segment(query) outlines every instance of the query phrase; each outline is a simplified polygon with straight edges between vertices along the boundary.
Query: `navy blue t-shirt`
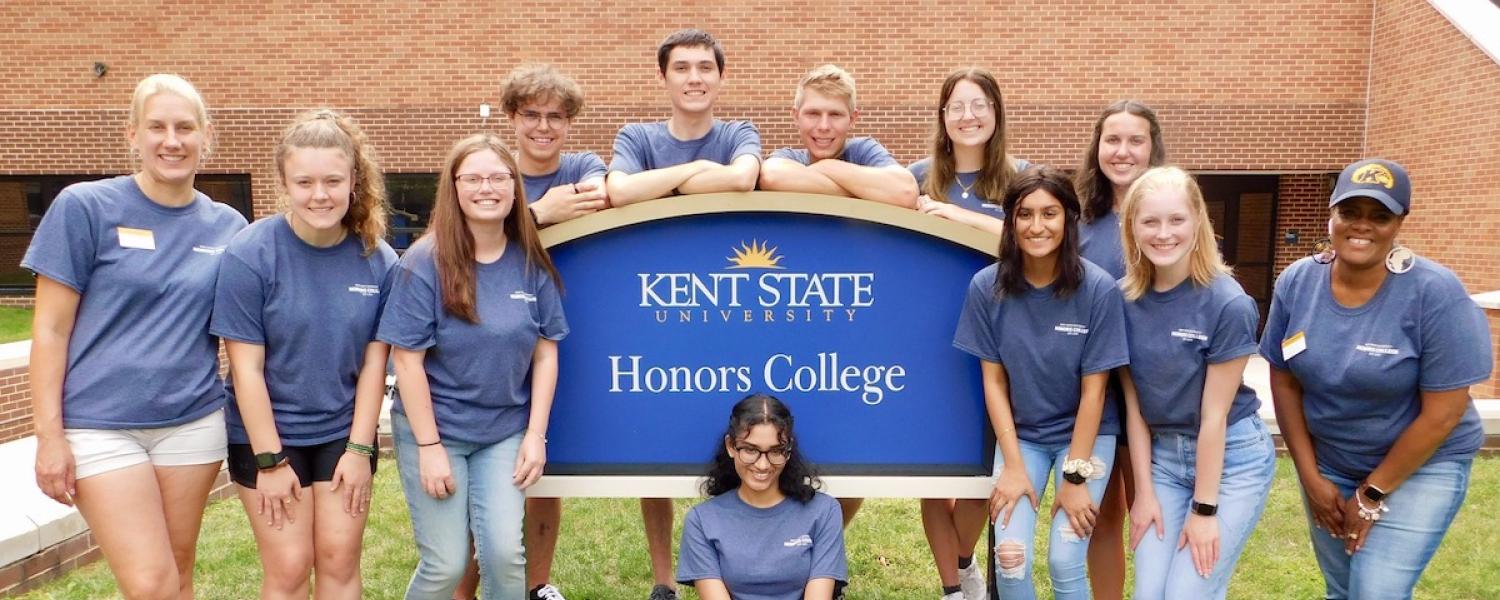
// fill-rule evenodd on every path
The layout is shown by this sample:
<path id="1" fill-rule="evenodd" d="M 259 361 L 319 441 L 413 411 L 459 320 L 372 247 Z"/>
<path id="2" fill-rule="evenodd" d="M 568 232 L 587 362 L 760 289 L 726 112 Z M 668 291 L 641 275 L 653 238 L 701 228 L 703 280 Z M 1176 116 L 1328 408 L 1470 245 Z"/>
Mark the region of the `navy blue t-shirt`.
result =
<path id="1" fill-rule="evenodd" d="M 947 201 L 969 210 L 999 219 L 1005 218 L 1002 206 L 1003 197 L 991 199 L 983 197 L 976 185 L 981 172 L 955 173 L 955 180 L 947 190 Z M 931 165 L 932 158 L 928 157 L 911 164 L 908 168 L 915 178 L 920 190 L 925 184 L 925 180 Z M 1024 159 L 1012 158 L 1017 174 L 1031 166 L 1030 162 Z M 968 191 L 968 198 L 963 197 L 966 187 Z"/>
<path id="2" fill-rule="evenodd" d="M 1079 248 L 1081 256 L 1102 268 L 1117 280 L 1124 277 L 1125 273 L 1121 236 L 1120 217 L 1118 213 L 1113 211 L 1092 221 L 1079 221 L 1080 244 Z"/>
<path id="3" fill-rule="evenodd" d="M 899 165 L 886 148 L 873 138 L 867 137 L 848 138 L 843 151 L 837 159 L 859 166 L 880 167 Z M 794 161 L 805 166 L 810 166 L 812 162 L 808 151 L 804 148 L 782 148 L 773 152 L 769 158 L 780 158 Z"/>
<path id="4" fill-rule="evenodd" d="M 838 502 L 826 494 L 817 493 L 807 504 L 788 498 L 769 508 L 759 508 L 748 505 L 732 490 L 704 501 L 689 511 L 683 525 L 676 580 L 688 586 L 698 580 L 721 579 L 735 600 L 801 600 L 807 584 L 812 579 L 848 580 L 841 511 Z"/>
<path id="5" fill-rule="evenodd" d="M 647 123 L 631 123 L 622 127 L 615 138 L 609 170 L 631 174 L 689 163 L 702 158 L 726 166 L 741 156 L 750 155 L 759 160 L 761 153 L 760 135 L 754 125 L 747 121 L 716 121 L 706 135 L 693 140 L 679 140 L 671 135 L 666 121 Z"/>
<path id="6" fill-rule="evenodd" d="M 376 327 L 388 293 L 388 280 L 398 256 L 383 240 L 369 256 L 363 256 L 363 242 L 353 234 L 328 249 L 311 246 L 296 235 L 283 213 L 259 220 L 239 233 L 229 244 L 219 274 L 211 331 L 220 338 L 264 346 L 264 378 L 280 439 L 285 445 L 302 446 L 321 444 L 347 437 L 352 424 L 356 386 L 367 345 L 375 340 Z M 237 403 L 232 373 L 226 384 L 229 398 L 227 417 L 229 443 L 250 444 Z"/>
<path id="7" fill-rule="evenodd" d="M 549 274 L 538 266 L 528 265 L 524 249 L 511 240 L 500 258 L 491 264 L 476 263 L 476 309 L 480 322 L 472 324 L 447 312 L 442 305 L 432 239 L 424 236 L 402 258 L 392 277 L 390 296 L 378 329 L 378 339 L 403 349 L 426 349 L 424 364 L 440 437 L 475 444 L 496 444 L 527 428 L 531 396 L 530 379 L 533 353 L 538 339 L 562 340 L 569 332 L 557 289 Z M 392 410 L 405 415 L 401 398 L 397 398 Z"/>
<path id="8" fill-rule="evenodd" d="M 198 192 L 186 207 L 166 207 L 149 200 L 131 175 L 67 186 L 57 197 L 36 230 L 20 266 L 74 289 L 81 296 L 68 346 L 67 368 L 63 384 L 62 415 L 64 428 L 123 429 L 174 426 L 202 418 L 223 406 L 224 392 L 218 369 L 218 340 L 208 332 L 215 282 L 225 246 L 247 222 L 237 211 Z"/>
<path id="9" fill-rule="evenodd" d="M 1494 363 L 1487 319 L 1452 271 L 1419 256 L 1411 272 L 1388 275 L 1375 295 L 1362 306 L 1348 309 L 1332 298 L 1330 264 L 1320 264 L 1309 257 L 1292 264 L 1278 278 L 1259 351 L 1274 368 L 1291 371 L 1302 387 L 1304 413 L 1319 464 L 1353 479 L 1362 479 L 1376 468 L 1421 410 L 1420 392 L 1461 389 L 1489 378 Z M 1479 417 L 1471 402 L 1460 422 L 1427 462 L 1473 457 L 1485 439 Z"/>
<path id="10" fill-rule="evenodd" d="M 984 361 L 1000 363 L 1006 368 L 1013 416 L 1018 437 L 1031 443 L 1051 445 L 1070 443 L 1081 398 L 1081 377 L 1106 371 L 1129 363 L 1123 312 L 1123 297 L 1112 279 L 1098 267 L 1084 261 L 1084 278 L 1078 289 L 1065 298 L 1054 297 L 1054 287 L 1030 288 L 1020 294 L 996 297 L 997 265 L 991 265 L 976 273 L 969 286 L 952 345 Z M 1098 435 L 1119 435 L 1118 409 L 1113 402 L 1105 401 Z"/>
<path id="11" fill-rule="evenodd" d="M 1190 278 L 1165 293 L 1148 290 L 1140 299 L 1125 302 L 1124 309 L 1130 353 L 1130 370 L 1138 395 L 1141 414 L 1151 431 L 1195 435 L 1199 432 L 1202 398 L 1208 366 L 1256 353 L 1257 348 L 1255 335 L 1259 319 L 1258 307 L 1232 276 L 1220 275 L 1206 287 L 1197 286 Z M 1233 424 L 1255 413 L 1261 404 L 1254 391 L 1242 381 L 1232 402 L 1226 423 Z"/>
<path id="12" fill-rule="evenodd" d="M 535 203 L 551 188 L 559 186 L 580 183 L 594 177 L 604 177 L 607 172 L 605 165 L 597 155 L 591 152 L 571 152 L 561 154 L 558 169 L 549 174 L 536 176 L 522 176 L 528 204 Z"/>

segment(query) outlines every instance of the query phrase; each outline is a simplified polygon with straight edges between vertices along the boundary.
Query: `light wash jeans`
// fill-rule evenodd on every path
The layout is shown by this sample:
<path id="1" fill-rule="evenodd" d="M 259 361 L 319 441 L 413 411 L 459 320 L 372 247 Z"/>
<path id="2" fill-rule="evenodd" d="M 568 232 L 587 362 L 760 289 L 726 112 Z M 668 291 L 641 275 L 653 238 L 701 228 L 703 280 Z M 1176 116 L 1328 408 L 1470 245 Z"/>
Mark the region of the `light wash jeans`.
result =
<path id="1" fill-rule="evenodd" d="M 990 524 L 995 540 L 989 562 L 994 570 L 991 579 L 1001 600 L 1031 600 L 1037 597 L 1032 575 L 1037 516 L 1029 501 L 1023 499 L 1014 510 L 1007 528 L 1000 529 L 998 523 Z M 1090 593 L 1086 573 L 1086 559 L 1089 540 L 1074 533 L 1066 516 L 1060 510 L 1052 521 L 1048 557 L 1048 570 L 1056 600 L 1089 599 Z M 1062 473 L 1063 464 L 1067 459 L 1069 444 L 1039 445 L 1021 440 L 1019 444 L 1023 462 L 1029 479 L 1039 497 L 1044 494 L 1049 480 L 1055 476 L 1056 486 L 1072 485 L 1065 482 Z M 1103 461 L 1106 468 L 1103 476 L 1089 480 L 1086 484 L 1092 503 L 1098 507 L 1104 493 L 1115 454 L 1115 435 L 1098 435 L 1094 444 L 1093 456 Z M 1012 570 L 1000 569 L 998 561 L 999 547 L 1008 542 L 1020 542 L 1024 545 L 1025 561 L 1021 568 Z M 994 472 L 997 477 L 1003 467 L 1003 457 L 997 447 Z M 1045 503 L 1042 509 L 1051 509 Z"/>
<path id="2" fill-rule="evenodd" d="M 1314 526 L 1309 513 L 1309 526 L 1314 552 L 1325 579 L 1326 598 L 1330 600 L 1377 600 L 1410 598 L 1423 570 L 1433 556 L 1464 500 L 1470 482 L 1471 458 L 1433 463 L 1422 466 L 1386 497 L 1389 510 L 1371 527 L 1366 544 L 1351 557 L 1345 554 L 1343 542 Z M 1341 494 L 1347 498 L 1353 493 L 1360 481 L 1341 476 L 1320 467 L 1322 474 L 1337 486 Z"/>
<path id="3" fill-rule="evenodd" d="M 442 500 L 429 496 L 422 487 L 419 472 L 418 448 L 409 423 L 403 414 L 392 412 L 391 419 L 401 483 L 408 506 L 419 553 L 419 561 L 405 594 L 407 600 L 448 600 L 462 577 L 469 560 L 469 540 L 472 531 L 481 577 L 481 593 L 485 599 L 517 599 L 525 597 L 525 553 L 523 542 L 524 493 L 512 483 L 512 475 L 524 430 L 496 444 L 480 445 L 448 440 L 444 441 L 456 487 L 452 495 Z"/>
<path id="4" fill-rule="evenodd" d="M 1198 439 L 1193 435 L 1165 433 L 1152 435 L 1152 480 L 1163 518 L 1163 535 L 1158 539 L 1154 527 L 1145 534 L 1134 554 L 1135 576 L 1135 600 L 1158 600 L 1185 598 L 1224 599 L 1237 561 L 1263 512 L 1275 472 L 1275 454 L 1273 442 L 1262 420 L 1253 414 L 1227 427 L 1222 471 L 1217 495 L 1219 539 L 1219 557 L 1209 577 L 1198 576 L 1190 549 L 1177 550 L 1178 541 L 1194 499 Z"/>

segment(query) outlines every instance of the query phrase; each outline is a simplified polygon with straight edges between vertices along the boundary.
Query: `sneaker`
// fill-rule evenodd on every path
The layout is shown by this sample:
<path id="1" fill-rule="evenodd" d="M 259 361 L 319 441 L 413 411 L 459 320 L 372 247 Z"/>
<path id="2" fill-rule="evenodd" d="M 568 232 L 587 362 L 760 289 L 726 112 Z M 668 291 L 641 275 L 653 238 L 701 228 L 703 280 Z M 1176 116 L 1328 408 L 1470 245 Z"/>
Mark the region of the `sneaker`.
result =
<path id="1" fill-rule="evenodd" d="M 550 584 L 541 584 L 531 590 L 528 600 L 566 600 L 558 588 Z"/>
<path id="2" fill-rule="evenodd" d="M 666 585 L 659 584 L 654 586 L 647 600 L 677 600 L 678 596 L 674 590 Z"/>
<path id="3" fill-rule="evenodd" d="M 968 567 L 959 571 L 961 591 L 964 600 L 985 600 L 986 586 L 983 575 L 980 570 L 976 559 Z"/>
<path id="4" fill-rule="evenodd" d="M 942 596 L 940 600 L 966 600 L 966 599 L 962 591 L 956 592 Z"/>

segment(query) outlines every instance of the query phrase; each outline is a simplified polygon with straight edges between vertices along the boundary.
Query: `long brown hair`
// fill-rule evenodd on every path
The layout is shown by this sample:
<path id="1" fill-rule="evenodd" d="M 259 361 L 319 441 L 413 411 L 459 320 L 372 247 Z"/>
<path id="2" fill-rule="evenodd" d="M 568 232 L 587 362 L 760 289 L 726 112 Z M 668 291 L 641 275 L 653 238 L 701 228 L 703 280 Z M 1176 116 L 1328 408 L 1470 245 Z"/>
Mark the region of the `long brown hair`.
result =
<path id="1" fill-rule="evenodd" d="M 949 74 L 942 85 L 935 112 L 935 126 L 930 148 L 931 164 L 921 191 L 932 200 L 948 202 L 947 190 L 957 177 L 952 141 L 947 132 L 944 108 L 958 82 L 969 81 L 977 85 L 993 105 L 995 117 L 995 130 L 985 146 L 984 163 L 975 186 L 981 196 L 994 201 L 1003 197 L 1011 179 L 1015 174 L 1014 165 L 1007 153 L 1003 99 L 997 81 L 988 70 L 976 66 L 956 70 Z"/>
<path id="2" fill-rule="evenodd" d="M 1114 208 L 1113 183 L 1101 173 L 1098 156 L 1103 124 L 1111 116 L 1123 112 L 1139 117 L 1147 121 L 1152 145 L 1148 166 L 1157 167 L 1166 163 L 1166 150 L 1160 125 L 1156 114 L 1150 107 L 1139 101 L 1127 99 L 1114 102 L 1104 109 L 1094 124 L 1092 138 L 1074 178 L 1076 192 L 1084 207 L 1083 222 L 1089 222 L 1109 214 Z"/>
<path id="3" fill-rule="evenodd" d="M 360 127 L 347 115 L 331 109 L 317 109 L 300 114 L 283 132 L 275 151 L 275 166 L 282 205 L 286 204 L 284 161 L 294 148 L 333 148 L 342 151 L 349 160 L 353 171 L 353 185 L 348 209 L 341 222 L 345 229 L 360 239 L 366 256 L 374 252 L 385 235 L 388 221 L 387 196 L 383 176 L 373 147 Z"/>
<path id="4" fill-rule="evenodd" d="M 481 133 L 462 139 L 455 144 L 446 159 L 440 176 L 430 223 L 422 238 L 431 238 L 443 307 L 449 313 L 471 323 L 478 323 L 475 241 L 460 207 L 455 178 L 457 170 L 469 156 L 487 150 L 496 154 L 512 173 L 513 191 L 513 205 L 502 226 L 508 240 L 514 240 L 525 250 L 527 269 L 543 268 L 562 292 L 562 281 L 549 255 L 541 242 L 535 225 L 525 204 L 526 199 L 521 176 L 515 158 L 499 137 L 488 133 Z"/>

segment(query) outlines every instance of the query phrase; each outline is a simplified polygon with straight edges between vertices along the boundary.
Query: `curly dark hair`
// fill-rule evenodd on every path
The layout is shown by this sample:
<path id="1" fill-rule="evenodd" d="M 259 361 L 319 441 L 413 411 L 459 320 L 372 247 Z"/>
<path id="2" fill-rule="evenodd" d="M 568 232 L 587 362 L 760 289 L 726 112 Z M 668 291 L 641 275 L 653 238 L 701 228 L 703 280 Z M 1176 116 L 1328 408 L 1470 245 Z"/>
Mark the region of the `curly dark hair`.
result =
<path id="1" fill-rule="evenodd" d="M 1079 222 L 1081 207 L 1069 177 L 1060 170 L 1044 165 L 1029 167 L 1012 181 L 1005 194 L 1003 201 L 1005 235 L 1001 237 L 997 256 L 998 270 L 995 286 L 995 296 L 1022 294 L 1026 288 L 1023 263 L 1025 257 L 1019 246 L 1016 217 L 1019 205 L 1024 198 L 1037 191 L 1045 191 L 1057 199 L 1063 206 L 1065 223 L 1064 237 L 1058 249 L 1057 277 L 1054 283 L 1054 296 L 1060 298 L 1068 297 L 1079 288 L 1083 280 L 1084 269 L 1079 248 Z"/>
<path id="2" fill-rule="evenodd" d="M 775 397 L 757 393 L 743 398 L 733 407 L 724 437 L 717 442 L 715 455 L 708 469 L 701 489 L 707 496 L 716 496 L 737 489 L 742 483 L 735 466 L 735 459 L 728 451 L 726 444 L 745 438 L 756 424 L 769 424 L 776 427 L 780 444 L 790 451 L 787 463 L 782 468 L 778 481 L 778 488 L 786 496 L 804 503 L 810 501 L 822 486 L 815 467 L 797 450 L 792 416 L 789 409 Z"/>

